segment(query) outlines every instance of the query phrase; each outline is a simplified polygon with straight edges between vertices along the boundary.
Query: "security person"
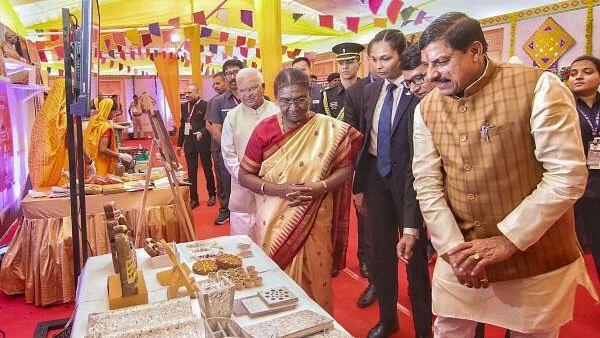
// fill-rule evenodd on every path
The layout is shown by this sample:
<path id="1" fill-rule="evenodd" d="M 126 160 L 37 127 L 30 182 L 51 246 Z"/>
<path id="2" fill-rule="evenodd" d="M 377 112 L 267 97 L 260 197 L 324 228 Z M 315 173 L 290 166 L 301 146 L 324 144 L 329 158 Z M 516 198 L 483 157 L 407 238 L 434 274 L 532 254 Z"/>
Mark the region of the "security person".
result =
<path id="1" fill-rule="evenodd" d="M 358 71 L 360 67 L 360 54 L 364 48 L 361 44 L 348 42 L 350 43 L 341 43 L 333 47 L 332 50 L 335 54 L 341 81 L 339 84 L 328 88 L 322 91 L 318 113 L 330 116 L 340 120 L 344 120 L 344 105 L 346 89 L 358 81 Z"/>

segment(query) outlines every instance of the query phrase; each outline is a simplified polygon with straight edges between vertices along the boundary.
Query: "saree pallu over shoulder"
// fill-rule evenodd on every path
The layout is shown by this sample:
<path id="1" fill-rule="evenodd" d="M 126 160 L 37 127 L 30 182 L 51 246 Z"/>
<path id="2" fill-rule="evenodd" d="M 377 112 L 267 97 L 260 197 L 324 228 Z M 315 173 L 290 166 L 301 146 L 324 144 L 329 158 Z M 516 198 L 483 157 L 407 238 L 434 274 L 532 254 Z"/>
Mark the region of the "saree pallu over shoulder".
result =
<path id="1" fill-rule="evenodd" d="M 263 145 L 262 164 L 245 156 L 241 166 L 251 173 L 260 164 L 258 173 L 266 182 L 278 184 L 298 184 L 320 181 L 328 177 L 335 168 L 343 167 L 354 164 L 352 158 L 356 152 L 361 138 L 360 134 L 346 123 L 325 116 L 317 115 L 309 119 L 304 125 L 273 139 L 271 143 Z M 302 249 L 316 222 L 330 223 L 335 220 L 347 222 L 348 217 L 339 216 L 335 213 L 349 213 L 348 205 L 336 207 L 333 202 L 340 200 L 334 195 L 346 188 L 349 197 L 349 185 L 345 184 L 333 192 L 334 198 L 328 198 L 328 194 L 305 206 L 287 208 L 287 200 L 272 196 L 259 196 L 257 203 L 257 237 L 263 239 L 262 247 L 281 268 L 285 269 L 294 259 L 298 253 Z M 335 236 L 341 240 L 339 233 Z M 341 226 L 347 229 L 347 224 Z M 337 224 L 332 227 L 337 230 Z M 335 229 L 332 233 L 338 233 Z"/>

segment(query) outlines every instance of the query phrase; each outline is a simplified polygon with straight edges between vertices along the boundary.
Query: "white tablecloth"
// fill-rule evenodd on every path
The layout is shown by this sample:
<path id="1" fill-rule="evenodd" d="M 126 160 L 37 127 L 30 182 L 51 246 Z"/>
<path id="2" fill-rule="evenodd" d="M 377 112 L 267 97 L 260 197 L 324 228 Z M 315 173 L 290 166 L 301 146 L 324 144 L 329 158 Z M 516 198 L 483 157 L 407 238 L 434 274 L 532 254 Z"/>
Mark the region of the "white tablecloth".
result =
<path id="1" fill-rule="evenodd" d="M 109 254 L 89 258 L 81 274 L 77 291 L 74 323 L 72 331 L 72 337 L 84 337 L 87 331 L 88 315 L 92 313 L 104 312 L 108 311 L 108 298 L 106 286 L 107 276 L 113 273 L 112 260 Z M 237 243 L 251 243 L 254 256 L 243 260 L 243 266 L 254 265 L 262 277 L 263 283 L 262 288 L 285 286 L 297 296 L 299 300 L 297 306 L 293 311 L 308 309 L 320 314 L 331 318 L 331 316 L 315 302 L 255 244 L 246 236 L 227 236 L 210 239 L 205 241 L 216 241 L 227 253 L 235 253 L 239 251 Z M 168 268 L 151 269 L 149 257 L 143 249 L 138 249 L 137 253 L 138 263 L 138 268 L 143 270 L 148 292 L 149 303 L 156 302 L 167 299 L 166 292 L 166 287 L 161 286 L 156 278 L 156 273 Z M 234 320 L 243 327 L 287 314 L 291 311 L 285 311 L 280 313 L 253 318 L 247 316 L 234 316 Z M 186 262 L 191 267 L 193 261 L 190 257 L 185 243 L 177 244 L 182 261 Z M 235 292 L 235 299 L 243 298 L 248 296 L 255 295 L 261 288 L 252 288 Z M 187 293 L 184 288 L 180 288 L 179 294 L 184 297 Z M 346 332 L 335 320 L 333 325 L 338 329 Z M 193 274 L 196 280 L 206 279 L 206 277 Z M 195 311 L 198 311 L 197 301 L 193 300 Z"/>

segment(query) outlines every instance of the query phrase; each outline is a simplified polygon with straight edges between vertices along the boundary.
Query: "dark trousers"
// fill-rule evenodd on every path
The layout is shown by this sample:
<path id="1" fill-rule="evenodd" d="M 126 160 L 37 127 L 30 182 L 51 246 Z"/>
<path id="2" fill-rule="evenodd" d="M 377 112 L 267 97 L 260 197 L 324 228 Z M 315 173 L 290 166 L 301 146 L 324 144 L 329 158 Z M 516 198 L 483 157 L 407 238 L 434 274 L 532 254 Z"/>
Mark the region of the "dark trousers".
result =
<path id="1" fill-rule="evenodd" d="M 186 151 L 185 155 L 187 163 L 188 169 L 188 174 L 191 185 L 190 197 L 192 201 L 199 201 L 197 189 L 198 156 L 200 157 L 207 185 L 208 196 L 212 196 L 216 195 L 215 181 L 212 169 L 212 162 L 211 157 L 209 152 L 193 152 L 187 153 Z"/>
<path id="2" fill-rule="evenodd" d="M 370 243 L 367 239 L 367 235 L 366 231 L 368 222 L 367 221 L 367 217 L 357 211 L 358 233 L 358 240 L 357 255 L 359 264 L 366 263 L 368 267 L 368 258 L 367 253 L 370 249 Z M 372 278 L 370 274 L 368 280 L 372 283 Z"/>
<path id="3" fill-rule="evenodd" d="M 228 207 L 229 199 L 231 192 L 231 178 L 229 173 L 225 167 L 224 163 L 220 149 L 217 151 L 213 151 L 211 152 L 214 164 L 215 164 L 215 171 L 217 178 L 218 194 L 220 205 L 220 211 L 229 211 Z"/>
<path id="4" fill-rule="evenodd" d="M 591 251 L 595 265 L 599 280 L 600 278 L 600 218 L 597 211 L 600 210 L 600 198 L 594 198 L 582 197 L 575 205 L 575 209 L 576 219 L 579 221 L 585 237 L 586 245 Z"/>
<path id="5" fill-rule="evenodd" d="M 396 308 L 398 296 L 398 260 L 396 250 L 399 229 L 397 222 L 399 218 L 397 213 L 402 211 L 396 209 L 391 192 L 392 187 L 389 179 L 380 177 L 375 166 L 375 158 L 367 170 L 367 185 L 364 190 L 364 196 L 368 213 L 367 239 L 370 243 L 371 250 L 367 252 L 369 268 L 372 274 L 379 301 L 380 322 L 393 322 L 397 319 Z M 431 305 L 431 286 L 427 264 L 426 245 L 426 233 L 421 233 L 415 245 L 413 255 L 407 266 L 408 291 L 413 309 L 413 321 L 417 335 L 430 335 L 432 322 Z"/>

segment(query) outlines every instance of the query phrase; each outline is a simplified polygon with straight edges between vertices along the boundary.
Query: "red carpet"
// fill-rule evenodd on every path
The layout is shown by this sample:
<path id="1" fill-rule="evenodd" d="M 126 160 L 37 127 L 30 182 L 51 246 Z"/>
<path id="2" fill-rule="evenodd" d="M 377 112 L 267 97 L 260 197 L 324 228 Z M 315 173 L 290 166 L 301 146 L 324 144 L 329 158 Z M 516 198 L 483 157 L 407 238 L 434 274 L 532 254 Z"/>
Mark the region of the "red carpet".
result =
<path id="1" fill-rule="evenodd" d="M 376 322 L 378 318 L 378 312 L 376 304 L 364 309 L 359 309 L 355 304 L 358 297 L 367 285 L 366 279 L 358 277 L 358 262 L 356 256 L 356 219 L 352 217 L 350 232 L 350 240 L 348 248 L 347 269 L 334 279 L 334 290 L 335 318 L 348 332 L 357 337 L 365 337 L 368 331 Z M 24 296 L 7 296 L 0 292 L 0 328 L 9 338 L 16 337 L 31 337 L 35 329 L 37 322 L 68 317 L 72 314 L 74 304 L 62 304 L 41 308 L 25 303 Z M 591 338 L 600 336 L 600 306 L 594 302 L 584 289 L 580 288 L 577 293 L 574 319 L 561 330 L 560 338 Z M 218 205 L 209 208 L 206 204 L 208 197 L 204 187 L 205 182 L 200 170 L 199 176 L 200 194 L 201 201 L 199 206 L 193 210 L 197 239 L 203 239 L 218 236 L 227 235 L 229 231 L 229 225 L 214 226 L 213 222 L 218 212 Z M 410 314 L 410 303 L 407 294 L 405 268 L 400 266 L 398 279 L 400 287 L 398 303 L 398 314 L 400 321 L 400 331 L 392 337 L 396 338 L 414 338 L 414 331 Z M 600 285 L 590 255 L 586 253 L 585 258 L 587 267 L 597 289 L 600 290 Z M 504 330 L 489 325 L 486 329 L 486 338 L 500 338 L 504 336 Z M 141 141 L 142 145 L 149 148 L 149 141 Z M 128 145 L 138 144 L 130 142 Z"/>

